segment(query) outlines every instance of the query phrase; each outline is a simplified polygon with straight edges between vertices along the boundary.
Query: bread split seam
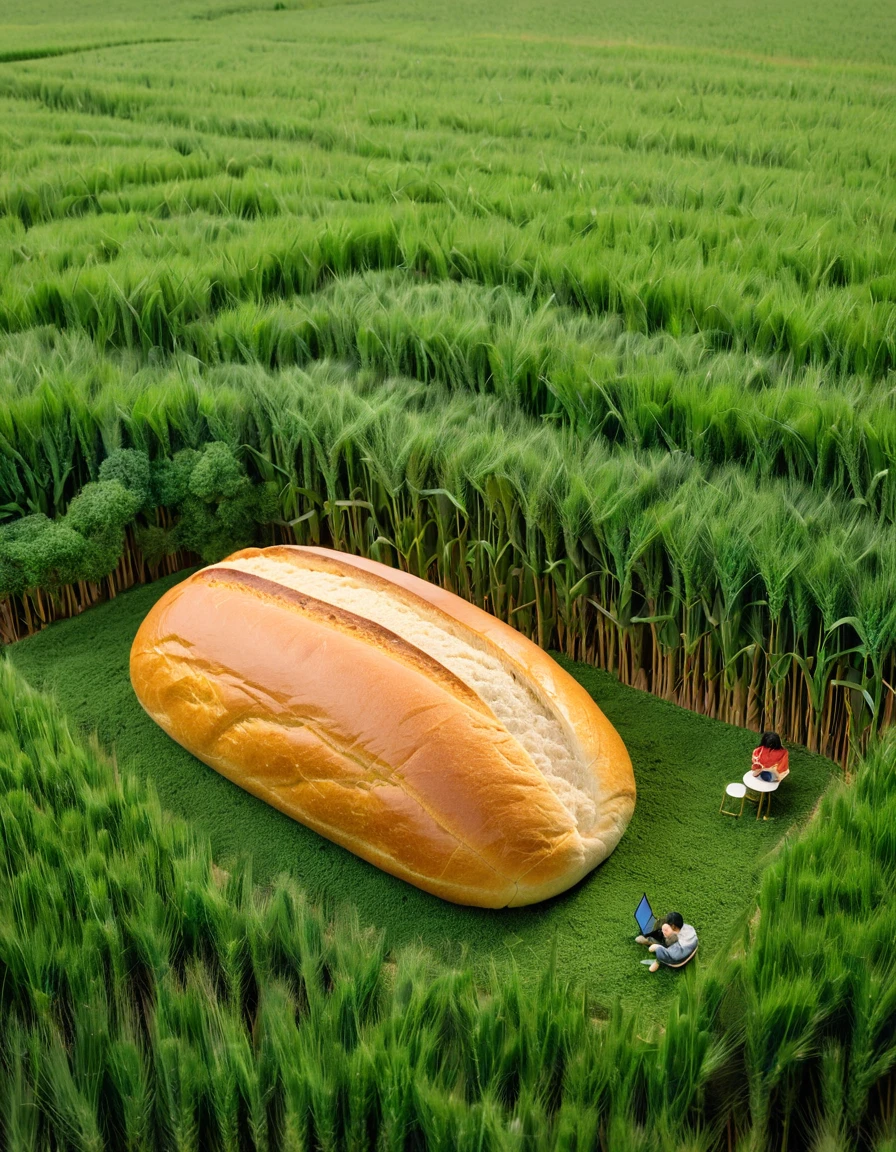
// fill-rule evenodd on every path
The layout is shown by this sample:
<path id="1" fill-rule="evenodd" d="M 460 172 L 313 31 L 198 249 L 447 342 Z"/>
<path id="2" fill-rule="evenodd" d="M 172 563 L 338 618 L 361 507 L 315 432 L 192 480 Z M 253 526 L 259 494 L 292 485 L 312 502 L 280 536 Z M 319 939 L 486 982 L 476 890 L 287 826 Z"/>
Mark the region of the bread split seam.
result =
<path id="1" fill-rule="evenodd" d="M 581 879 L 612 851 L 628 823 L 635 801 L 634 775 L 623 743 L 586 692 L 542 651 L 501 621 L 432 584 L 369 560 L 323 549 L 282 546 L 247 550 L 195 574 L 163 596 L 142 625 L 132 647 L 131 678 L 143 707 L 179 742 L 237 784 L 379 867 L 445 899 L 489 908 L 532 903 L 557 894 Z"/>

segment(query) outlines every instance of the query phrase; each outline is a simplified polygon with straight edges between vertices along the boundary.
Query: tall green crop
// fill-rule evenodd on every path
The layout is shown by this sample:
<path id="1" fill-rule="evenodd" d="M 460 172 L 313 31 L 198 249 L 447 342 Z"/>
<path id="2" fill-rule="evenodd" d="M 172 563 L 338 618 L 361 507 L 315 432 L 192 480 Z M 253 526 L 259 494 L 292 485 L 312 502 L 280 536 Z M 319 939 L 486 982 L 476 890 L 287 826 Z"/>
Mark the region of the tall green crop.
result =
<path id="1" fill-rule="evenodd" d="M 136 524 L 87 534 L 95 563 L 45 603 L 54 563 L 37 564 L 20 601 L 0 607 L 7 638 L 155 571 L 172 547 L 209 558 L 264 519 L 294 522 L 298 536 L 373 553 L 441 580 L 537 637 L 613 669 L 626 680 L 738 724 L 770 724 L 840 757 L 893 715 L 893 635 L 886 604 L 896 500 L 896 314 L 892 54 L 895 31 L 888 13 L 856 13 L 849 29 L 829 2 L 744 13 L 706 4 L 667 15 L 651 0 L 638 18 L 595 5 L 490 5 L 433 12 L 417 0 L 334 7 L 292 3 L 247 12 L 214 2 L 143 13 L 129 0 L 64 12 L 51 0 L 34 19 L 9 18 L 0 92 L 0 519 L 61 514 L 86 489 L 74 516 L 86 514 L 102 462 L 119 448 L 143 450 L 154 460 L 225 441 L 280 504 L 263 510 L 251 495 L 141 507 Z M 294 399 L 279 372 L 344 362 L 364 402 L 358 407 L 339 391 Z M 400 403 L 421 407 L 447 450 L 418 442 Z M 452 422 L 434 422 L 449 393 Z M 314 45 L 298 66 L 295 44 Z"/>
<path id="2" fill-rule="evenodd" d="M 274 373 L 234 365 L 200 373 L 181 361 L 178 374 L 148 372 L 95 386 L 90 378 L 66 383 L 63 403 L 48 404 L 46 431 L 33 422 L 32 465 L 19 453 L 22 493 L 32 488 L 42 444 L 134 444 L 134 449 L 73 457 L 71 475 L 118 477 L 85 486 L 63 521 L 100 548 L 124 527 L 116 521 L 103 528 L 86 516 L 99 492 L 129 494 L 133 528 L 117 586 L 151 575 L 167 553 L 216 559 L 269 524 L 262 538 L 321 543 L 369 555 L 433 579 L 488 608 L 538 641 L 612 670 L 623 679 L 712 716 L 753 727 L 770 726 L 841 758 L 891 717 L 896 642 L 887 591 L 896 562 L 896 535 L 862 508 L 796 483 L 747 477 L 741 467 L 702 470 L 691 457 L 582 443 L 571 430 L 535 422 L 498 398 L 448 392 L 435 385 L 348 375 L 334 366 Z M 20 520 L 0 532 L 0 563 L 13 564 L 2 590 L 19 598 L 13 612 L 30 628 L 29 587 L 57 588 L 46 567 L 13 577 Z M 236 447 L 255 485 L 219 438 Z"/>
<path id="3" fill-rule="evenodd" d="M 154 571 L 172 549 L 209 558 L 265 520 L 296 521 L 298 536 L 374 553 L 439 579 L 540 639 L 614 669 L 623 679 L 732 722 L 772 725 L 840 756 L 893 714 L 893 636 L 886 603 L 896 496 L 894 221 L 890 23 L 878 17 L 843 36 L 835 9 L 796 8 L 792 27 L 771 11 L 751 27 L 714 9 L 603 37 L 575 6 L 432 14 L 412 0 L 389 0 L 378 14 L 290 5 L 251 16 L 213 4 L 154 21 L 121 0 L 95 24 L 91 8 L 64 15 L 51 6 L 2 67 L 0 91 L 15 127 L 0 137 L 0 518 L 88 514 L 102 461 L 123 446 L 160 459 L 225 440 L 266 488 L 264 516 L 256 497 L 143 502 L 137 524 L 81 533 L 93 552 L 80 568 L 59 559 L 62 536 L 46 537 L 45 559 L 6 582 L 25 597 L 0 609 L 7 638 Z M 339 391 L 296 400 L 277 373 L 334 359 L 351 367 L 360 393 L 378 385 L 383 400 L 358 407 Z M 392 377 L 416 379 L 411 406 L 451 407 L 441 454 L 428 439 L 415 449 Z M 497 396 L 503 407 L 483 435 L 471 396 Z M 316 44 L 297 82 L 294 43 Z M 57 45 L 108 45 L 69 59 Z M 538 438 L 516 412 L 556 431 Z M 602 30 L 626 18 L 600 10 Z"/>
<path id="4" fill-rule="evenodd" d="M 30 690 L 8 663 L 0 663 L 0 856 L 6 881 L 0 890 L 0 1137 L 5 1147 L 284 1149 L 293 1146 L 376 1149 L 413 1138 L 429 1146 L 496 1149 L 567 1148 L 571 1141 L 647 1148 L 659 1136 L 667 1147 L 732 1148 L 736 1138 L 757 1147 L 803 1148 L 805 1131 L 824 1129 L 849 1147 L 894 1130 L 893 967 L 888 958 L 893 929 L 896 858 L 893 740 L 874 748 L 852 786 L 837 785 L 807 829 L 781 851 L 763 874 L 757 914 L 744 927 L 744 948 L 688 975 L 661 1029 L 614 1008 L 607 1019 L 594 1020 L 585 997 L 548 970 L 538 986 L 495 976 L 483 986 L 421 952 L 386 953 L 381 939 L 361 932 L 350 909 L 328 922 L 285 877 L 263 893 L 254 889 L 247 865 L 225 874 L 213 865 L 207 843 L 161 811 L 153 797 L 97 749 L 74 739 L 54 704 Z"/>
<path id="5" fill-rule="evenodd" d="M 869 739 L 893 720 L 896 484 L 893 15 L 887 5 L 781 4 L 433 4 L 388 0 L 373 5 L 84 2 L 8 0 L 0 27 L 0 617 L 0 636 L 10 640 L 130 584 L 257 538 L 332 543 L 436 579 L 535 637 L 688 707 L 749 727 L 769 726 L 839 757 L 872 748 L 854 787 L 823 802 L 819 820 L 770 864 L 743 952 L 688 983 L 663 1031 L 642 1040 L 637 1020 L 590 1021 L 581 999 L 547 976 L 537 998 L 512 981 L 483 990 L 423 956 L 388 957 L 350 921 L 329 924 L 286 883 L 261 896 L 244 873 L 215 879 L 206 847 L 162 819 L 152 800 L 68 734 L 57 713 L 0 667 L 0 1000 L 0 1132 L 7 1148 L 652 1148 L 878 1148 L 893 1142 L 892 747 Z"/>

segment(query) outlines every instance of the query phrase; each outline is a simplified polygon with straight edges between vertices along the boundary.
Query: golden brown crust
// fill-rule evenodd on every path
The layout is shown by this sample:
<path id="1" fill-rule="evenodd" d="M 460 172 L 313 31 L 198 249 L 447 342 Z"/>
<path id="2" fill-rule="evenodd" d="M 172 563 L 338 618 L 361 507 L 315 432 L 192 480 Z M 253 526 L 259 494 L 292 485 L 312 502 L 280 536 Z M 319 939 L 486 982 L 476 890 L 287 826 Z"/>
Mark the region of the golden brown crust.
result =
<path id="1" fill-rule="evenodd" d="M 208 584 L 241 588 L 270 602 L 279 601 L 302 613 L 309 619 L 329 626 L 346 635 L 352 634 L 364 642 L 415 669 L 441 685 L 473 709 L 490 715 L 486 705 L 462 680 L 424 652 L 377 623 L 293 589 L 238 569 L 212 566 L 195 574 L 194 579 Z"/>
<path id="2" fill-rule="evenodd" d="M 132 648 L 131 675 L 139 700 L 153 718 L 190 751 L 251 792 L 376 865 L 447 900 L 490 907 L 531 903 L 570 887 L 610 852 L 627 824 L 635 800 L 630 760 L 617 735 L 584 691 L 540 650 L 494 618 L 433 586 L 370 561 L 318 549 L 265 549 L 281 562 L 350 572 L 367 586 L 384 585 L 428 613 L 444 614 L 511 659 L 578 735 L 596 773 L 599 794 L 598 819 L 584 836 L 527 754 L 473 690 L 430 656 L 378 624 L 247 572 L 212 566 L 167 592 L 143 623 Z"/>
<path id="3" fill-rule="evenodd" d="M 303 556 L 333 572 L 362 571 L 383 586 L 402 589 L 409 597 L 423 602 L 467 627 L 520 667 L 558 711 L 581 747 L 583 760 L 590 765 L 600 787 L 601 803 L 595 828 L 583 834 L 595 843 L 591 849 L 602 860 L 615 846 L 628 824 L 636 802 L 636 787 L 630 759 L 621 738 L 584 688 L 540 648 L 513 628 L 476 606 L 428 581 L 368 559 L 323 548 L 284 545 L 263 550 L 265 555 L 303 564 Z M 259 549 L 247 549 L 231 558 L 261 554 Z"/>

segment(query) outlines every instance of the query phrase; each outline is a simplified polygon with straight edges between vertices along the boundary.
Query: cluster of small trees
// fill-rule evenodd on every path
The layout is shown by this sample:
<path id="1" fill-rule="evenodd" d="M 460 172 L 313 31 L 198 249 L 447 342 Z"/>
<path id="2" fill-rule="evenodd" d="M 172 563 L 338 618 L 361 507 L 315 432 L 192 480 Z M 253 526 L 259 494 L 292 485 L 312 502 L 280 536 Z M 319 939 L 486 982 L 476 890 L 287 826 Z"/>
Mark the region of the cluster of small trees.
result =
<path id="1" fill-rule="evenodd" d="M 87 483 L 71 502 L 65 514 L 55 520 L 37 512 L 0 527 L 0 596 L 18 596 L 34 588 L 53 592 L 77 582 L 98 582 L 114 573 L 124 551 L 127 527 L 134 525 L 142 554 L 151 567 L 172 552 L 188 551 L 210 562 L 253 540 L 257 525 L 277 517 L 276 493 L 267 486 L 252 483 L 234 454 L 224 443 L 211 442 L 200 451 L 186 448 L 170 458 L 151 463 L 146 453 L 132 448 L 115 450 L 100 464 L 98 481 Z"/>

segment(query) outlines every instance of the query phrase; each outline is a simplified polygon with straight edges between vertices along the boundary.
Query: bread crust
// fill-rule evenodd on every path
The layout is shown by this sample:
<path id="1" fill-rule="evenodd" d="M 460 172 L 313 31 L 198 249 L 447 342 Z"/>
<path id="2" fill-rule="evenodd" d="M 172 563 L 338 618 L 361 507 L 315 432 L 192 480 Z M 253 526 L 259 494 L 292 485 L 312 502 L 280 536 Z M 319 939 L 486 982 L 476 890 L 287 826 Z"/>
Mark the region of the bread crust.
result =
<path id="1" fill-rule="evenodd" d="M 486 907 L 515 906 L 537 902 L 571 887 L 614 849 L 630 818 L 635 802 L 634 773 L 621 739 L 585 691 L 536 646 L 497 619 L 434 585 L 368 560 L 324 549 L 287 547 L 248 549 L 197 573 L 168 592 L 154 607 L 138 631 L 131 653 L 131 680 L 143 708 L 180 744 L 242 787 L 384 870 L 449 901 Z M 347 574 L 368 588 L 385 588 L 424 617 L 446 621 L 473 644 L 490 648 L 552 708 L 593 773 L 599 805 L 593 827 L 581 829 L 520 744 L 467 684 L 424 651 L 373 621 L 228 564 L 263 556 L 287 565 Z"/>

